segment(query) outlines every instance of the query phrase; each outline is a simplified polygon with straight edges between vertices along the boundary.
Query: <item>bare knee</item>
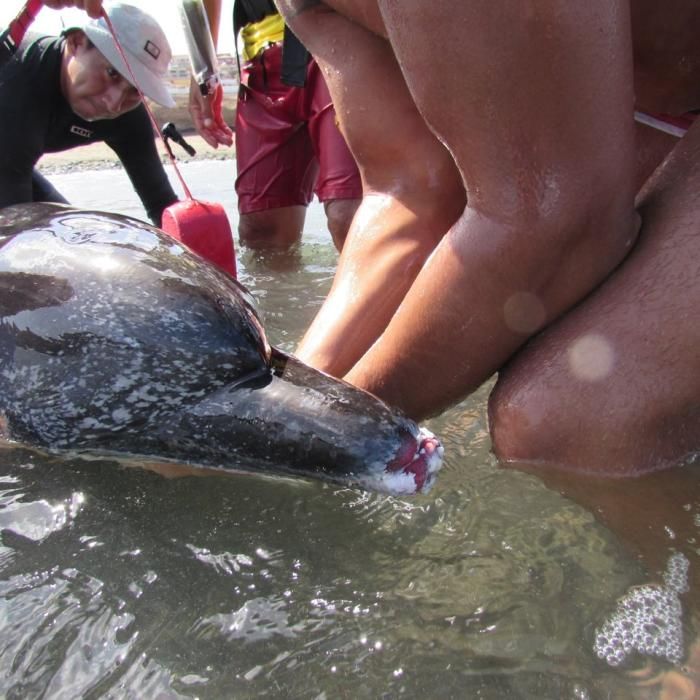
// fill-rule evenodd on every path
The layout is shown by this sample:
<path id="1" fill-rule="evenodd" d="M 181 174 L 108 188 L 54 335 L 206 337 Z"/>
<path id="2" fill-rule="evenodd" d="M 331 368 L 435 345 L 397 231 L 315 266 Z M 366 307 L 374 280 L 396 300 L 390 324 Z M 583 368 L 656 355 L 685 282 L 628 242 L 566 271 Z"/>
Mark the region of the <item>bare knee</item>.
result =
<path id="1" fill-rule="evenodd" d="M 616 375 L 625 375 L 623 367 L 614 372 L 608 345 L 596 335 L 555 333 L 550 328 L 512 359 L 499 373 L 498 381 L 489 399 L 489 424 L 494 452 L 500 461 L 607 475 L 621 475 L 639 471 L 638 456 L 631 428 L 644 419 L 633 387 L 626 388 Z"/>
<path id="2" fill-rule="evenodd" d="M 338 251 L 341 251 L 346 238 L 355 213 L 361 201 L 360 199 L 336 199 L 324 202 L 324 207 L 327 219 L 328 228 L 334 243 Z"/>
<path id="3" fill-rule="evenodd" d="M 698 451 L 699 444 L 700 416 L 679 390 L 666 395 L 663 388 L 652 399 L 653 391 L 638 388 L 630 376 L 594 383 L 584 382 L 553 372 L 547 362 L 527 357 L 524 362 L 517 360 L 502 373 L 489 399 L 489 424 L 494 454 L 501 462 L 515 466 L 534 466 L 607 476 L 633 476 L 676 466 Z"/>
<path id="4" fill-rule="evenodd" d="M 291 206 L 244 214 L 240 216 L 238 231 L 241 244 L 253 249 L 278 249 L 291 247 L 300 241 L 305 217 L 305 206 Z"/>
<path id="5" fill-rule="evenodd" d="M 597 401 L 573 382 L 563 385 L 547 374 L 545 368 L 526 363 L 511 371 L 507 370 L 502 373 L 489 399 L 488 409 L 489 425 L 494 453 L 500 462 L 517 467 L 553 468 L 567 471 L 620 476 L 638 471 L 624 431 L 620 431 L 619 416 L 606 416 L 605 404 Z"/>
<path id="6" fill-rule="evenodd" d="M 546 402 L 544 396 L 537 396 L 537 387 L 523 381 L 521 377 L 501 374 L 488 402 L 488 420 L 494 453 L 500 461 L 508 463 L 517 462 L 527 463 L 541 462 L 545 455 L 552 457 L 552 445 L 548 444 L 553 433 L 550 429 L 553 416 L 547 411 L 551 405 Z"/>

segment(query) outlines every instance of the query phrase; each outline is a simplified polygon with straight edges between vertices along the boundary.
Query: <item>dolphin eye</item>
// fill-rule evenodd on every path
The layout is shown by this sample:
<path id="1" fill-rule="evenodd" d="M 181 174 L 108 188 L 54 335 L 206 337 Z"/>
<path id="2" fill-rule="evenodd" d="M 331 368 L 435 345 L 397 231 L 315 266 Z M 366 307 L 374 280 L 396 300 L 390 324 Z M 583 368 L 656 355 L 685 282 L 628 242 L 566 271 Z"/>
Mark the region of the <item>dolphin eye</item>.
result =
<path id="1" fill-rule="evenodd" d="M 107 75 L 112 79 L 117 79 L 121 78 L 121 74 L 113 67 L 112 66 L 108 66 L 106 70 L 107 71 Z"/>

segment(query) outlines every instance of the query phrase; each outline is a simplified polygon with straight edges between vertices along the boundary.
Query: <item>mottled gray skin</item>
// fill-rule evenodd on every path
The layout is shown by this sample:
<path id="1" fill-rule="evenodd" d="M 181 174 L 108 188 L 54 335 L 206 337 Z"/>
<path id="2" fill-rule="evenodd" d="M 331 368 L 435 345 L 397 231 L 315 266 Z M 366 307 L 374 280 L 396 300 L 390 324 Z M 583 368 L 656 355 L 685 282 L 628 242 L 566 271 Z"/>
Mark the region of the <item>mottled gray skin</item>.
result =
<path id="1" fill-rule="evenodd" d="M 433 439 L 433 457 L 420 456 L 427 438 L 415 424 L 367 393 L 310 368 L 268 345 L 250 295 L 233 279 L 203 261 L 156 228 L 126 217 L 45 204 L 30 204 L 0 209 L 0 404 L 9 438 L 44 449 L 126 454 L 225 469 L 311 476 L 383 490 L 409 492 L 430 487 L 442 453 Z"/>

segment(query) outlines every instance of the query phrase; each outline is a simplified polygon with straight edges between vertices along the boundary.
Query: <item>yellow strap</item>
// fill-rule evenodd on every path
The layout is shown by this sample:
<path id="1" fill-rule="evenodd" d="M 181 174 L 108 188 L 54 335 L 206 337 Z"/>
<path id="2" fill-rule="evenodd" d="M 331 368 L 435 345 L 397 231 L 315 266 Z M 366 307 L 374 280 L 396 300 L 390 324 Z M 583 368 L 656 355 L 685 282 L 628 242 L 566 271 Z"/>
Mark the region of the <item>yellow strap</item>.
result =
<path id="1" fill-rule="evenodd" d="M 241 31 L 241 35 L 243 42 L 243 56 L 244 60 L 250 60 L 256 56 L 269 45 L 283 40 L 284 32 L 284 22 L 280 14 L 276 13 L 267 16 L 258 22 L 245 25 Z"/>

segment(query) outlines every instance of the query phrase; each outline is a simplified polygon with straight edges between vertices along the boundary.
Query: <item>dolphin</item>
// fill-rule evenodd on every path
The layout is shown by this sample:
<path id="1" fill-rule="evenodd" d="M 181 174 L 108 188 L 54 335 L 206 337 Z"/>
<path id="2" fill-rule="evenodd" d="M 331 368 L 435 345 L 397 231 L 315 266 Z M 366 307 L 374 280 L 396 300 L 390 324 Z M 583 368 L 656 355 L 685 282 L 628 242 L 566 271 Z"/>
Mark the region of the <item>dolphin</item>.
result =
<path id="1" fill-rule="evenodd" d="M 394 494 L 425 493 L 432 485 L 442 462 L 443 448 L 435 436 L 371 394 L 314 369 L 269 344 L 251 294 L 235 280 L 159 229 L 132 218 L 56 204 L 37 203 L 10 206 L 0 211 L 0 425 L 4 439 L 43 450 L 164 462 L 219 470 L 312 477 Z"/>

